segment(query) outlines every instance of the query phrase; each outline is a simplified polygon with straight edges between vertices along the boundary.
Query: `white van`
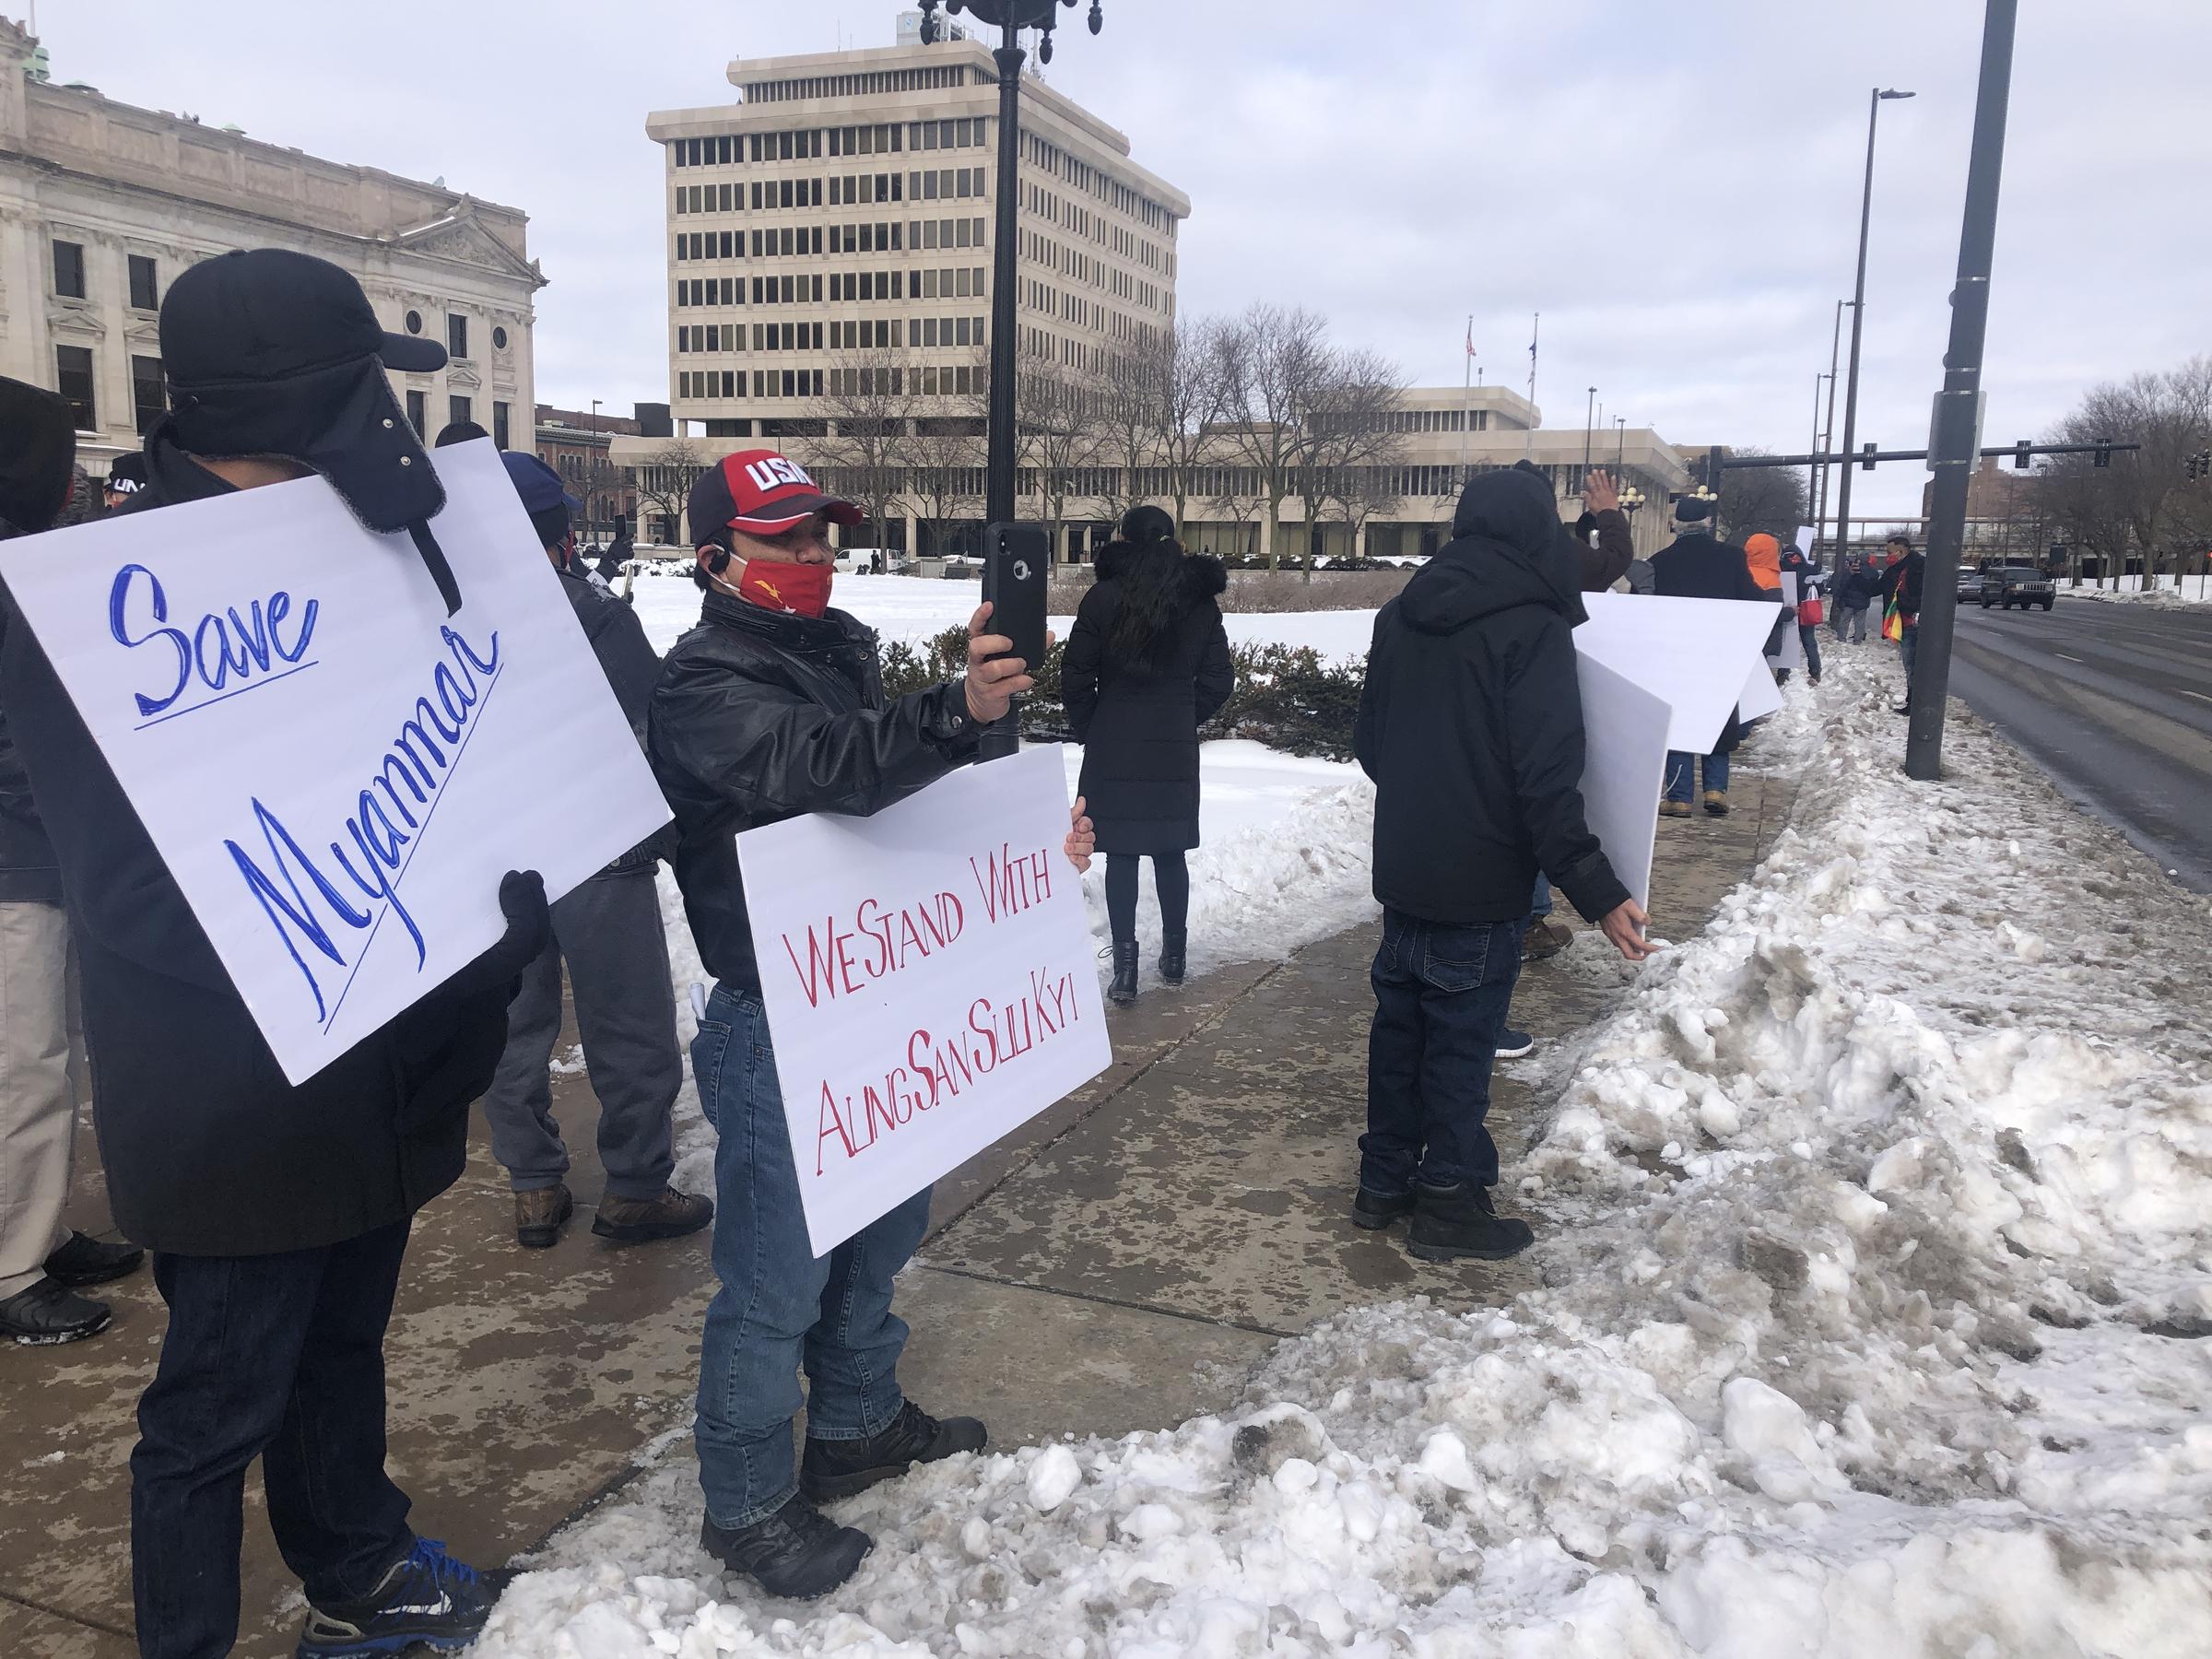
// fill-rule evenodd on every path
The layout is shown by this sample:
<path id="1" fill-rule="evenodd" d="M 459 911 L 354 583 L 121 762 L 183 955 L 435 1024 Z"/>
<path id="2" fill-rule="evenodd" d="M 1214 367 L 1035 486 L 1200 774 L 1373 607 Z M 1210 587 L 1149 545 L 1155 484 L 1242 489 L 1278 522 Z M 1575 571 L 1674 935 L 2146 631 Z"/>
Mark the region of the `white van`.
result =
<path id="1" fill-rule="evenodd" d="M 898 567 L 898 557 L 891 550 L 868 547 L 850 547 L 838 550 L 834 567 L 840 574 L 866 573 L 877 568 L 877 561 L 881 560 L 881 569 L 887 572 Z"/>

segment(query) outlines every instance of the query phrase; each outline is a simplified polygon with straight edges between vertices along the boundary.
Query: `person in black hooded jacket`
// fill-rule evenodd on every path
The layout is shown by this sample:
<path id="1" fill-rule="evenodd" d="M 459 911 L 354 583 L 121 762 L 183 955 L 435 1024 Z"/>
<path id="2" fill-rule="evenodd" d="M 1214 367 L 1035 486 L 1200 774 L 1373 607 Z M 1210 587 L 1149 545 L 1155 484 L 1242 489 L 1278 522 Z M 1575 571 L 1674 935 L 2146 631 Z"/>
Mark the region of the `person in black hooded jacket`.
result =
<path id="1" fill-rule="evenodd" d="M 1378 1005 L 1370 1038 L 1368 1110 L 1354 1221 L 1373 1230 L 1411 1214 L 1410 1252 L 1426 1259 L 1511 1256 L 1534 1238 L 1525 1221 L 1496 1215 L 1488 1192 L 1500 1178 L 1497 1149 L 1485 1126 L 1492 1064 L 1518 971 L 1532 886 L 1538 869 L 1631 961 L 1645 957 L 1644 913 L 1620 882 L 1584 819 L 1580 786 L 1585 748 L 1571 629 L 1583 619 L 1577 554 L 1540 477 L 1511 469 L 1477 475 L 1467 486 L 1453 520 L 1453 537 L 1378 616 L 1355 733 L 1355 754 L 1376 786 L 1373 891 L 1384 908 L 1382 939 L 1371 972 Z"/>
<path id="2" fill-rule="evenodd" d="M 1218 599 L 1228 581 L 1220 560 L 1207 556 L 1187 557 L 1174 538 L 1173 520 L 1158 507 L 1139 506 L 1125 515 L 1119 538 L 1100 552 L 1096 582 L 1081 602 L 1068 641 L 1063 667 L 1063 699 L 1072 730 L 1085 748 L 1079 792 L 1096 826 L 1097 848 L 1107 855 L 1105 882 L 1114 960 L 1111 999 L 1124 1006 L 1137 996 L 1136 906 L 1140 859 L 1151 857 L 1162 921 L 1159 969 L 1164 982 L 1180 985 L 1185 974 L 1189 877 L 1184 853 L 1200 843 L 1200 773 L 1197 732 L 1230 699 L 1235 677 Z"/>
<path id="3" fill-rule="evenodd" d="M 310 1603 L 300 1655 L 394 1652 L 401 1640 L 459 1647 L 481 1629 L 493 1599 L 482 1578 L 408 1527 L 409 1500 L 385 1471 L 384 1340 L 413 1214 L 455 1181 L 464 1168 L 470 1106 L 493 1076 L 515 977 L 544 944 L 547 906 L 537 877 L 510 873 L 500 889 L 509 932 L 500 944 L 300 1084 L 292 1086 L 31 630 L 10 625 L 0 656 L 0 690 L 56 853 L 79 960 L 99 1141 L 117 1225 L 154 1253 L 154 1279 L 170 1312 L 156 1373 L 140 1400 L 130 1496 L 135 1626 L 144 1659 L 199 1659 L 230 1651 L 241 1614 L 239 1547 L 247 1467 L 260 1457 L 270 1524 Z M 383 334 L 359 283 L 333 265 L 283 250 L 220 254 L 179 275 L 161 306 L 160 343 L 176 405 L 146 441 L 147 483 L 125 511 L 136 514 L 323 473 L 361 520 L 394 530 L 419 520 L 417 552 L 441 591 L 453 582 L 428 526 L 444 494 L 389 387 L 384 366 L 428 369 L 444 361 L 436 345 Z"/>

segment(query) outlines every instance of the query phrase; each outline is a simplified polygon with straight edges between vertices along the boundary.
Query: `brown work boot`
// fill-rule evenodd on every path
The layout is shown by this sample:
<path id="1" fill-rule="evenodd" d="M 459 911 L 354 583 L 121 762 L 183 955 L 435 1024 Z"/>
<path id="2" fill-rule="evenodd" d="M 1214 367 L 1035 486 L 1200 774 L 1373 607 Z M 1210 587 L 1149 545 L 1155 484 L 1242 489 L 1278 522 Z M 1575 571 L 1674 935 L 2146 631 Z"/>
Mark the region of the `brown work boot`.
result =
<path id="1" fill-rule="evenodd" d="M 592 1228 L 594 1234 L 620 1242 L 641 1242 L 683 1236 L 703 1229 L 712 1222 L 714 1212 L 712 1201 L 702 1196 L 688 1194 L 669 1186 L 658 1194 L 642 1200 L 603 1195 Z"/>
<path id="2" fill-rule="evenodd" d="M 562 1227 L 573 1216 L 573 1199 L 565 1184 L 559 1183 L 547 1187 L 514 1193 L 516 1242 L 525 1248 L 547 1249 L 557 1242 Z"/>
<path id="3" fill-rule="evenodd" d="M 1703 801 L 1704 811 L 1709 815 L 1715 817 L 1727 816 L 1729 809 L 1728 798 L 1724 791 L 1709 789 L 1704 793 Z"/>
<path id="4" fill-rule="evenodd" d="M 1664 800 L 1661 806 L 1661 816 L 1670 818 L 1688 818 L 1693 816 L 1693 807 L 1689 802 L 1671 799 Z"/>
<path id="5" fill-rule="evenodd" d="M 1521 955 L 1524 962 L 1532 962 L 1547 959 L 1558 954 L 1572 941 L 1574 935 L 1571 927 L 1547 915 L 1540 918 L 1524 934 Z"/>

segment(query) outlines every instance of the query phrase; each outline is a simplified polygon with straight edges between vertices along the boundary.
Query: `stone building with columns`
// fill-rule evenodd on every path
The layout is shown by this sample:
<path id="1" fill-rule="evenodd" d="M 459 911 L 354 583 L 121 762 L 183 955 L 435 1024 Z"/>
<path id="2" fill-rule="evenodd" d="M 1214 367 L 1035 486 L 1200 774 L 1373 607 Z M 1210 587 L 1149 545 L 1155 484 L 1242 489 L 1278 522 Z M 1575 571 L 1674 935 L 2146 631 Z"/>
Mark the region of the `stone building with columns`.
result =
<path id="1" fill-rule="evenodd" d="M 358 277 L 387 330 L 429 335 L 449 347 L 449 365 L 434 374 L 394 374 L 394 389 L 417 426 L 429 437 L 453 418 L 474 419 L 503 444 L 532 445 L 535 407 L 532 344 L 535 291 L 547 281 L 527 252 L 526 215 L 444 187 L 316 158 L 185 116 L 142 109 L 44 78 L 43 54 L 25 29 L 0 18 L 0 373 L 57 391 L 77 410 L 79 457 L 95 476 L 139 441 L 166 406 L 158 331 L 159 301 L 179 271 L 230 249 L 279 246 L 329 260 Z"/>

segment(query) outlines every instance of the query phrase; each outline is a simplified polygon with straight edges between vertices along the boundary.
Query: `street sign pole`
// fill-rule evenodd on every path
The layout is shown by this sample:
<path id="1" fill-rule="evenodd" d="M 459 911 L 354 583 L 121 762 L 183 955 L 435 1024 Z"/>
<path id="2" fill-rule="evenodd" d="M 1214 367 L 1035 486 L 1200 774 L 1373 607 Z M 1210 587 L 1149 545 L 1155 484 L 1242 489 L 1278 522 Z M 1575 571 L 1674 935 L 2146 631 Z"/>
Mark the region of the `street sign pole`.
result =
<path id="1" fill-rule="evenodd" d="M 1941 777 L 1941 755 L 1968 489 L 1977 459 L 1981 382 L 2017 14 L 2017 0 L 1987 0 L 1978 92 L 1944 385 L 1931 444 L 1932 495 L 1905 770 L 1916 781 L 1936 781 Z"/>

